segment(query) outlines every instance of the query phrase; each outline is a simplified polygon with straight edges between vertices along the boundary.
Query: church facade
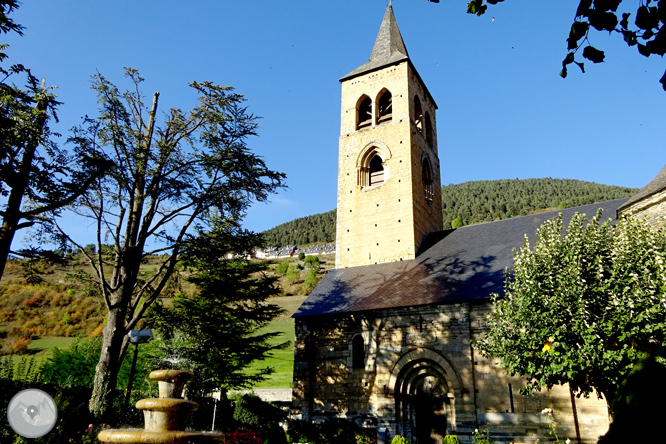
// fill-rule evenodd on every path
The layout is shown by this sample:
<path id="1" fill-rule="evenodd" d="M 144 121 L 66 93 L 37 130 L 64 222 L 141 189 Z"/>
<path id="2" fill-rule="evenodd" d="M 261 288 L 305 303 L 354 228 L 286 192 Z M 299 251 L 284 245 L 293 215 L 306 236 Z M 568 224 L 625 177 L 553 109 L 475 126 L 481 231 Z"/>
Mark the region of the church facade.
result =
<path id="1" fill-rule="evenodd" d="M 549 421 L 540 411 L 552 408 L 560 438 L 591 444 L 608 429 L 608 412 L 605 400 L 574 397 L 568 387 L 556 387 L 526 398 L 518 392 L 523 384 L 520 378 L 506 376 L 498 363 L 480 356 L 473 346 L 486 329 L 485 316 L 492 308 L 490 294 L 503 292 L 504 270 L 513 264 L 513 249 L 521 246 L 526 233 L 533 243 L 537 227 L 557 213 L 545 213 L 443 231 L 435 101 L 411 62 L 389 4 L 369 61 L 341 79 L 342 99 L 338 181 L 336 269 L 330 271 L 295 314 L 296 328 L 293 406 L 307 422 L 341 417 L 377 431 L 379 443 L 389 443 L 396 434 L 407 438 L 414 444 L 440 444 L 446 434 L 456 434 L 462 442 L 470 442 L 475 429 L 488 429 L 493 442 L 530 442 L 549 439 Z M 565 221 L 577 211 L 592 215 L 602 206 L 606 216 L 614 216 L 627 199 L 563 210 Z"/>

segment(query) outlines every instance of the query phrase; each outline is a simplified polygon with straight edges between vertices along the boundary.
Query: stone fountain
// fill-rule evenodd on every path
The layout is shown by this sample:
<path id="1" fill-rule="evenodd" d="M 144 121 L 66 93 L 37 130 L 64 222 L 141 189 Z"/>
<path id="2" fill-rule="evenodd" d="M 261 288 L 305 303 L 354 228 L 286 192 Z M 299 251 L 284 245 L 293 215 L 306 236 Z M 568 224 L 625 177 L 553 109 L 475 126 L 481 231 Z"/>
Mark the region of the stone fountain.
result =
<path id="1" fill-rule="evenodd" d="M 198 409 L 198 403 L 182 399 L 182 393 L 184 384 L 194 377 L 194 373 L 178 370 L 157 370 L 150 373 L 149 378 L 158 381 L 159 398 L 142 399 L 137 402 L 136 407 L 144 412 L 145 429 L 114 429 L 101 431 L 98 436 L 99 441 L 104 443 L 163 444 L 200 444 L 224 441 L 224 434 L 209 432 L 186 431 L 185 428 L 191 412 Z"/>

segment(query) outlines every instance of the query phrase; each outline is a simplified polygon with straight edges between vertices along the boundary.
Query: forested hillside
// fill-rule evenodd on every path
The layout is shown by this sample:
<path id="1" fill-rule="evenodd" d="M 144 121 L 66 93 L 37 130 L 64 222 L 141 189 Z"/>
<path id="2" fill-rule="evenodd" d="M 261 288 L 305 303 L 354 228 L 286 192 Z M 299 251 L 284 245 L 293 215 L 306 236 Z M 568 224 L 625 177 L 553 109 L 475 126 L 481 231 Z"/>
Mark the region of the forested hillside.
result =
<path id="1" fill-rule="evenodd" d="M 632 196 L 638 189 L 567 179 L 539 178 L 541 179 L 515 179 L 476 181 L 442 186 L 443 222 L 444 229 L 477 223 L 510 218 L 548 209 L 561 209 Z M 304 245 L 311 243 L 329 243 L 335 241 L 335 232 L 336 210 L 296 219 L 263 232 L 266 246 Z"/>
<path id="2" fill-rule="evenodd" d="M 468 182 L 442 187 L 443 225 L 445 229 L 451 228 L 456 218 L 460 217 L 461 226 L 525 215 L 535 211 L 546 209 L 561 209 L 627 197 L 636 193 L 638 189 L 600 184 L 569 179 L 538 178 L 540 179 L 512 179 Z"/>
<path id="3" fill-rule="evenodd" d="M 288 245 L 298 245 L 300 246 L 312 243 L 331 243 L 335 241 L 336 218 L 336 210 L 332 210 L 327 212 L 296 219 L 263 232 L 265 246 L 280 247 Z"/>

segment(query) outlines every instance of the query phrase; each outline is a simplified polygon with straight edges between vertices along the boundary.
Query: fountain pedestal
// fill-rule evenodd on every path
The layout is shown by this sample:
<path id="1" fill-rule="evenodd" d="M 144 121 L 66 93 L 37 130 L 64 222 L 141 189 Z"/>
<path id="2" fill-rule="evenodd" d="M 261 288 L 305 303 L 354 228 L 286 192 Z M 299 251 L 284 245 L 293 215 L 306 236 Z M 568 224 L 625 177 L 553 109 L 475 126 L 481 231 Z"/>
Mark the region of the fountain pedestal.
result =
<path id="1" fill-rule="evenodd" d="M 98 436 L 99 441 L 107 443 L 187 444 L 200 444 L 224 441 L 224 434 L 208 432 L 184 431 L 191 412 L 198 409 L 198 403 L 182 399 L 182 393 L 184 384 L 194 377 L 194 373 L 177 370 L 158 370 L 150 373 L 149 378 L 158 382 L 159 397 L 139 400 L 135 406 L 143 411 L 145 424 L 144 429 L 115 429 L 101 431 Z"/>

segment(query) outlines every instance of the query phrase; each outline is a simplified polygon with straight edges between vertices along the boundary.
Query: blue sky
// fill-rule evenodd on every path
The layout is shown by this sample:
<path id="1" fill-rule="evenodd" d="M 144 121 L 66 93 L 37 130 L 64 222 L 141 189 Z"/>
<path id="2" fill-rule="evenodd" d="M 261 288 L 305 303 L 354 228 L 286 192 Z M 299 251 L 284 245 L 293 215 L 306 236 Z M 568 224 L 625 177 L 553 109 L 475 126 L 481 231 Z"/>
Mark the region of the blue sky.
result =
<path id="1" fill-rule="evenodd" d="M 340 118 L 340 78 L 368 60 L 387 4 L 386 0 L 282 1 L 248 0 L 164 1 L 36 0 L 24 3 L 12 17 L 27 28 L 23 37 L 8 37 L 10 63 L 23 63 L 50 85 L 57 85 L 60 107 L 58 131 L 65 134 L 87 114 L 96 115 L 95 94 L 90 88 L 90 75 L 98 71 L 122 88 L 129 85 L 122 78 L 123 66 L 137 68 L 145 79 L 144 94 L 160 91 L 161 110 L 171 107 L 192 108 L 195 98 L 187 83 L 195 80 L 233 86 L 248 98 L 249 111 L 262 117 L 259 137 L 250 141 L 251 150 L 264 157 L 270 168 L 287 173 L 289 188 L 272 197 L 270 204 L 255 205 L 245 219 L 245 226 L 258 232 L 296 218 L 336 208 L 337 154 Z M 423 0 L 394 0 L 393 7 L 408 53 L 439 107 L 437 118 L 442 184 L 491 179 L 544 177 L 567 178 L 642 188 L 666 163 L 665 137 L 666 95 L 658 81 L 666 67 L 662 58 L 646 58 L 624 44 L 618 36 L 595 32 L 590 43 L 606 52 L 605 64 L 585 63 L 586 74 L 571 66 L 567 80 L 558 76 L 566 50 L 566 39 L 578 0 L 510 0 L 493 7 L 482 17 L 465 14 L 466 0 L 449 0 L 436 4 Z"/>

